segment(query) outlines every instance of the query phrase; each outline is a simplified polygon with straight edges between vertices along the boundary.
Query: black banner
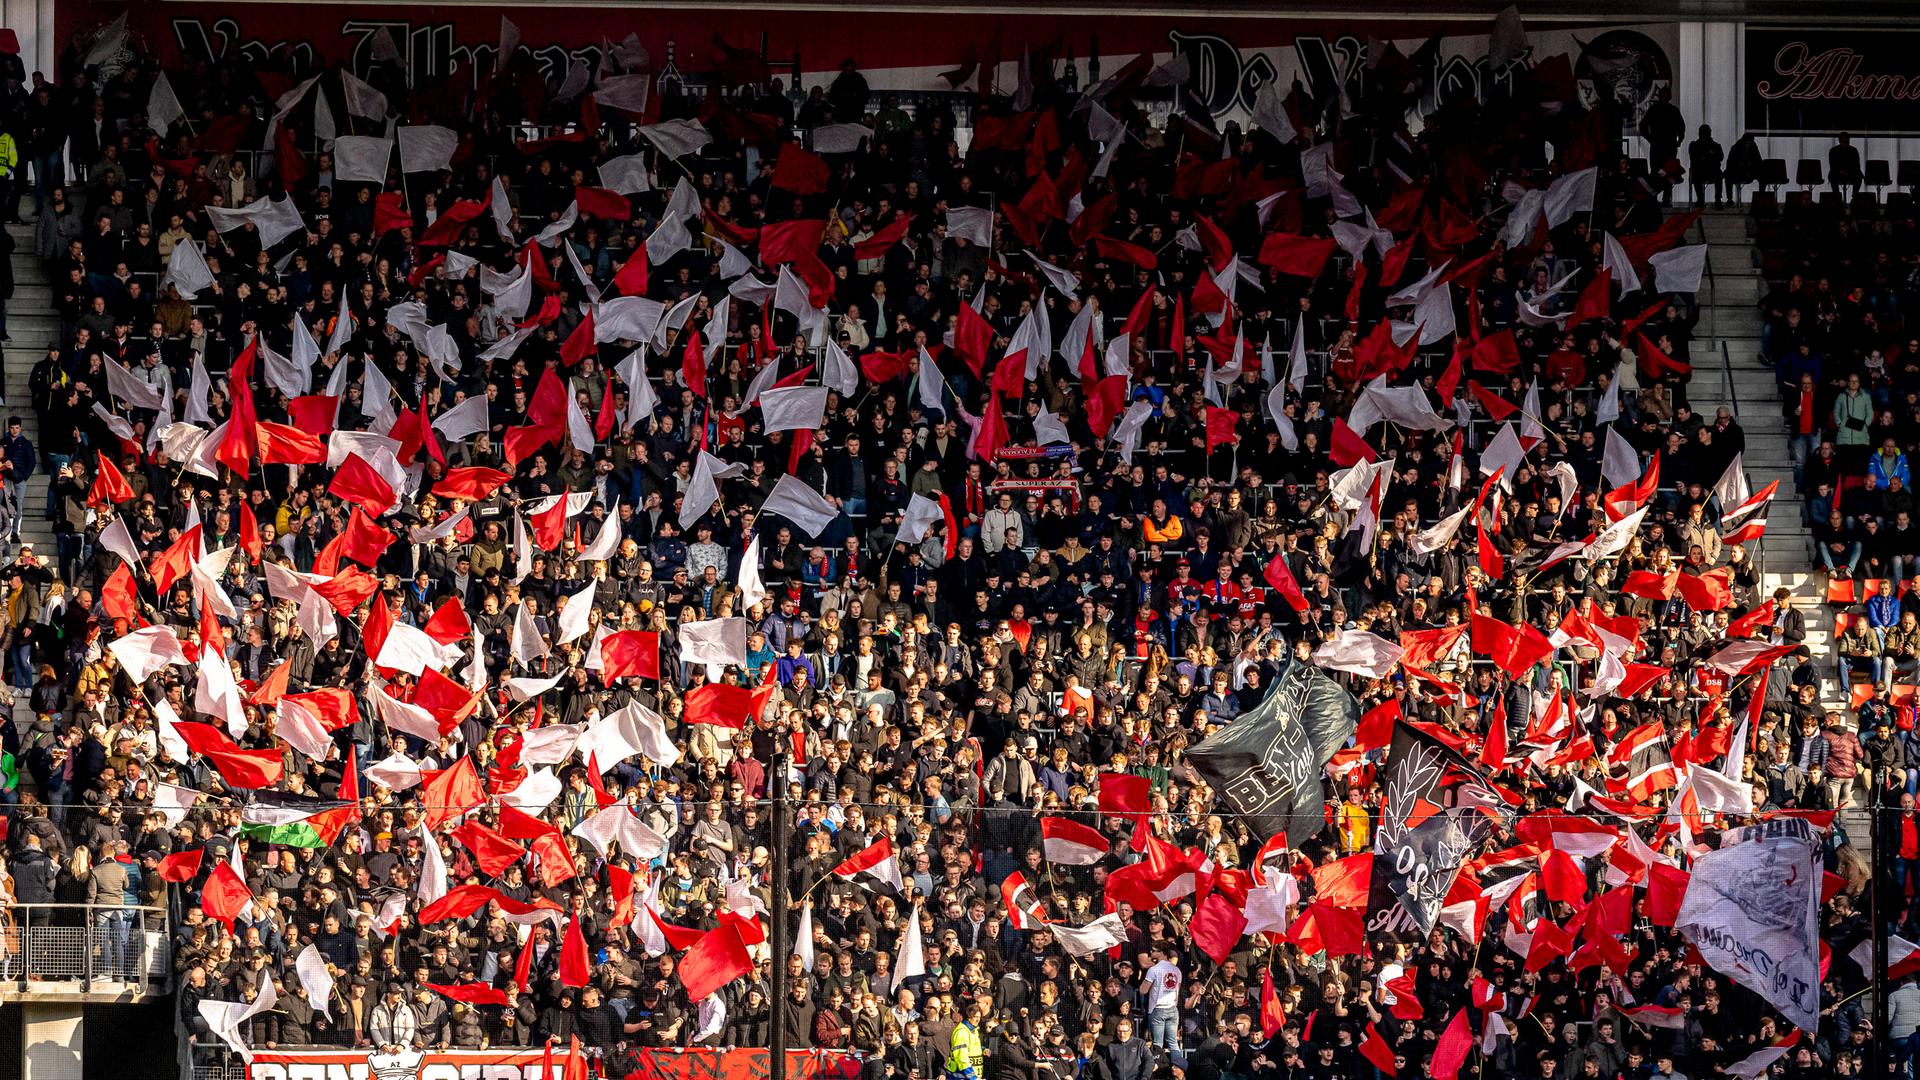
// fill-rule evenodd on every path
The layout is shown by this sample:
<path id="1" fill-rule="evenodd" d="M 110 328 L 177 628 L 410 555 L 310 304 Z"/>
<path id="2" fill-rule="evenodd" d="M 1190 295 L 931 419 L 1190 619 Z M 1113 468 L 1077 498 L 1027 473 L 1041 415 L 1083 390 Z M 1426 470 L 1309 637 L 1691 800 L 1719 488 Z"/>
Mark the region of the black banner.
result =
<path id="1" fill-rule="evenodd" d="M 1896 135 L 1920 132 L 1920 42 L 1920 32 L 1882 27 L 1867 29 L 1815 29 L 1748 26 L 1745 31 L 1745 112 L 1747 129 L 1771 134 L 1864 135 Z"/>
<path id="2" fill-rule="evenodd" d="M 1386 926 L 1393 921 L 1386 909 L 1396 905 L 1423 935 L 1432 930 L 1462 865 L 1486 837 L 1493 822 L 1482 807 L 1499 807 L 1499 798 L 1465 759 L 1436 739 L 1403 723 L 1396 726 L 1387 761 L 1385 808 L 1375 837 L 1370 916 L 1389 915 Z"/>
<path id="3" fill-rule="evenodd" d="M 1294 660 L 1259 707 L 1241 716 L 1185 753 L 1188 762 L 1233 811 L 1249 816 L 1249 828 L 1264 838 L 1285 832 L 1289 846 L 1297 847 L 1324 826 L 1324 796 L 1320 778 L 1327 760 L 1352 736 L 1361 713 L 1356 698 L 1317 667 Z"/>

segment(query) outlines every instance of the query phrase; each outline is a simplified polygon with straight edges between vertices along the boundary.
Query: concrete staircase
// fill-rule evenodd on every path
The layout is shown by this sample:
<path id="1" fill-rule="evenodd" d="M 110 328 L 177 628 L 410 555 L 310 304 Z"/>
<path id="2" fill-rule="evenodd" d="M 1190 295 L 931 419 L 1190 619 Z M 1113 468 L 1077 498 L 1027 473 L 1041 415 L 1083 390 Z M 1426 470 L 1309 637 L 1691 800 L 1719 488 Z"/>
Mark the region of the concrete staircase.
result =
<path id="1" fill-rule="evenodd" d="M 59 343 L 60 323 L 53 306 L 52 282 L 34 250 L 34 227 L 30 224 L 6 226 L 16 244 L 11 265 L 16 288 L 7 307 L 7 340 L 3 346 L 4 372 L 0 382 L 4 387 L 5 404 L 0 419 L 19 417 L 25 434 L 39 451 L 42 442 L 38 416 L 33 408 L 28 387 L 31 370 L 45 355 L 49 346 Z M 37 555 L 57 572 L 58 561 L 54 529 L 45 514 L 47 493 L 51 478 L 40 467 L 28 483 L 19 530 L 22 542 L 32 544 Z M 18 550 L 13 545 L 5 545 L 0 563 L 10 562 Z"/>
<path id="2" fill-rule="evenodd" d="M 1749 237 L 1749 220 L 1742 212 L 1709 212 L 1700 219 L 1700 230 L 1709 246 L 1709 273 L 1702 286 L 1694 352 L 1695 374 L 1688 391 L 1697 411 L 1710 418 L 1719 407 L 1728 408 L 1745 433 L 1744 465 L 1753 491 L 1777 479 L 1780 486 L 1769 511 L 1767 532 L 1758 545 L 1763 595 L 1785 587 L 1806 619 L 1806 642 L 1820 676 L 1822 705 L 1829 711 L 1852 712 L 1832 662 L 1833 615 L 1825 603 L 1826 573 L 1819 571 L 1803 500 L 1793 478 L 1787 429 L 1773 367 L 1760 357 L 1760 317 L 1756 306 L 1768 287 L 1759 275 L 1759 251 Z M 1871 857 L 1868 811 L 1856 806 L 1840 813 L 1839 823 L 1854 846 Z M 1725 345 L 1727 361 L 1721 361 L 1720 346 Z"/>
<path id="3" fill-rule="evenodd" d="M 1831 620 L 1824 606 L 1824 575 L 1813 572 L 1814 554 L 1802 498 L 1794 482 L 1788 436 L 1772 365 L 1760 359 L 1760 318 L 1757 305 L 1767 286 L 1758 274 L 1758 251 L 1748 236 L 1748 219 L 1742 212 L 1730 211 L 1703 214 L 1698 228 L 1709 246 L 1709 273 L 1698 296 L 1701 307 L 1693 354 L 1695 370 L 1688 394 L 1698 413 L 1710 420 L 1719 408 L 1727 408 L 1745 433 L 1744 463 L 1750 487 L 1756 491 L 1776 479 L 1780 486 L 1767 516 L 1768 528 L 1754 553 L 1760 562 L 1764 595 L 1782 587 L 1790 589 L 1795 605 L 1807 615 L 1807 644 L 1817 661 L 1830 653 Z M 1823 673 L 1823 696 L 1833 708 L 1846 704 L 1830 671 Z"/>

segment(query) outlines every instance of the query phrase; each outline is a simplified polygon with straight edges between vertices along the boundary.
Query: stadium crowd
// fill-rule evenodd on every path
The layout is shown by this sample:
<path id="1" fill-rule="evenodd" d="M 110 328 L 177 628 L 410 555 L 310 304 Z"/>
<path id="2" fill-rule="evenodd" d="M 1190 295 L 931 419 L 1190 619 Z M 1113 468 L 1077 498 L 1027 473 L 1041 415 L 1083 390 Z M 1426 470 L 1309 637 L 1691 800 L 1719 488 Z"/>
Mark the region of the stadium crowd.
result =
<path id="1" fill-rule="evenodd" d="M 11 904 L 94 903 L 104 970 L 126 965 L 133 933 L 170 934 L 182 1031 L 210 1047 L 507 1047 L 579 1040 L 607 1076 L 629 1075 L 645 1049 L 768 1045 L 853 1051 L 873 1079 L 1113 1080 L 1474 1075 L 1503 1078 L 1712 1076 L 1775 1047 L 1782 1077 L 1876 1075 L 1860 961 L 1871 887 L 1911 939 L 1920 751 L 1893 683 L 1920 663 L 1908 488 L 1920 340 L 1901 347 L 1913 224 L 1792 230 L 1794 278 L 1763 305 L 1826 567 L 1888 582 L 1836 650 L 1877 682 L 1854 711 L 1825 710 L 1803 609 L 1761 589 L 1738 471 L 1741 423 L 1688 407 L 1693 290 L 1660 290 L 1648 260 L 1688 245 L 1690 218 L 1662 209 L 1670 174 L 1623 153 L 1628 114 L 1579 106 L 1564 57 L 1538 58 L 1480 100 L 1427 101 L 1417 65 L 1389 50 L 1352 95 L 1274 87 L 1250 123 L 1218 123 L 1146 63 L 1076 86 L 1046 57 L 999 94 L 876 95 L 852 62 L 802 97 L 738 52 L 699 89 L 655 79 L 630 45 L 545 79 L 524 50 L 485 81 L 410 87 L 396 63 L 298 70 L 288 54 L 167 69 L 131 44 L 132 64 L 12 85 L 0 110 L 20 163 L 10 176 L 61 327 L 30 376 L 36 443 L 12 420 L 0 451 L 7 514 L 52 518 L 57 551 L 9 550 L 4 659 L 18 723 L 1 726 Z M 1785 812 L 1819 825 L 1833 879 L 1819 917 L 1829 947 L 1818 1027 L 1798 1033 L 1756 991 L 1703 963 L 1674 927 L 1672 877 L 1732 825 Z M 1395 714 L 1451 745 L 1505 802 L 1451 894 L 1469 913 L 1410 933 L 1364 884 L 1385 809 Z M 1327 670 L 1368 717 L 1328 762 L 1299 841 L 1259 828 L 1186 759 L 1301 664 Z M 378 131 L 390 115 L 455 134 L 444 160 L 362 181 L 351 124 Z M 1833 810 L 1887 804 L 1897 877 L 1872 885 Z M 1679 804 L 1688 768 L 1720 765 L 1750 792 L 1749 814 Z M 1705 662 L 1732 637 L 1779 645 L 1764 682 Z M 1543 837 L 1571 818 L 1609 835 L 1574 866 Z M 1489 650 L 1481 623 L 1554 635 L 1545 654 Z M 1920 988 L 1893 992 L 1895 1050 L 1920 1026 Z M 1384 662 L 1332 658 L 1368 635 L 1408 648 Z M 1223 927 L 1216 896 L 1249 915 L 1279 896 L 1277 922 Z M 1617 549 L 1564 555 L 1639 510 Z M 1115 913 L 1117 945 L 1075 933 Z M 783 919 L 791 956 L 763 944 Z"/>

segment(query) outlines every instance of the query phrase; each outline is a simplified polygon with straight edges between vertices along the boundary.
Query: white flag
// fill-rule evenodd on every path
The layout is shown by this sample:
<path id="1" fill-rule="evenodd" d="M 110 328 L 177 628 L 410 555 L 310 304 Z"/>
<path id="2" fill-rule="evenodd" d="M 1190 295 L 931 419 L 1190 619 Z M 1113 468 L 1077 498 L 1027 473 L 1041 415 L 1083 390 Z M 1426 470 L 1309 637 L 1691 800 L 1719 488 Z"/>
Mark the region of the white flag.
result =
<path id="1" fill-rule="evenodd" d="M 683 662 L 714 665 L 745 664 L 747 656 L 748 620 L 741 616 L 681 624 L 680 657 Z"/>
<path id="2" fill-rule="evenodd" d="M 450 442 L 459 442 L 490 428 L 489 403 L 485 395 L 473 395 L 443 412 L 432 421 L 432 427 Z"/>
<path id="3" fill-rule="evenodd" d="M 1602 477 L 1608 484 L 1619 486 L 1634 483 L 1639 479 L 1643 470 L 1638 452 L 1632 446 L 1613 426 L 1609 424 L 1603 452 Z"/>
<path id="4" fill-rule="evenodd" d="M 1779 818 L 1727 832 L 1720 848 L 1695 858 L 1674 928 L 1695 947 L 1710 966 L 1759 994 L 1802 1030 L 1816 1030 L 1820 1007 L 1819 944 L 1820 848 L 1808 823 L 1799 818 Z"/>
<path id="5" fill-rule="evenodd" d="M 1631 260 L 1620 243 L 1611 232 L 1603 233 L 1603 268 L 1610 272 L 1613 283 L 1619 285 L 1622 297 L 1639 290 L 1642 284 Z"/>
<path id="6" fill-rule="evenodd" d="M 1590 167 L 1561 177 L 1552 182 L 1544 196 L 1542 206 L 1549 228 L 1557 228 L 1579 213 L 1593 211 L 1598 168 Z"/>
<path id="7" fill-rule="evenodd" d="M 924 958 L 921 922 L 921 907 L 917 903 L 908 914 L 907 924 L 891 971 L 896 984 L 907 979 L 924 976 L 926 972 Z"/>
<path id="8" fill-rule="evenodd" d="M 189 239 L 176 245 L 170 257 L 168 268 L 161 283 L 162 292 L 169 283 L 176 288 L 182 298 L 190 300 L 196 298 L 200 292 L 213 284 L 214 278 L 202 255 L 198 243 Z"/>
<path id="9" fill-rule="evenodd" d="M 741 610 L 747 610 L 764 600 L 768 594 L 760 573 L 761 537 L 756 534 L 743 553 L 737 572 L 737 583 Z"/>
<path id="10" fill-rule="evenodd" d="M 389 111 L 389 101 L 382 92 L 353 75 L 351 71 L 343 69 L 341 73 L 343 95 L 349 115 L 384 121 Z"/>
<path id="11" fill-rule="evenodd" d="M 1310 662 L 1323 668 L 1354 673 L 1377 679 L 1386 677 L 1405 650 L 1400 645 L 1363 630 L 1349 629 L 1340 632 L 1321 644 L 1311 655 Z"/>
<path id="12" fill-rule="evenodd" d="M 683 496 L 678 521 L 682 529 L 691 528 L 694 522 L 711 510 L 718 497 L 718 481 L 744 474 L 745 466 L 741 463 L 727 464 L 702 449 L 698 454 L 689 484 Z"/>
<path id="13" fill-rule="evenodd" d="M 1708 245 L 1700 244 L 1679 247 L 1653 255 L 1648 259 L 1657 289 L 1663 293 L 1694 293 L 1699 291 L 1706 264 Z"/>
<path id="14" fill-rule="evenodd" d="M 810 538 L 817 537 L 838 515 L 838 509 L 822 495 L 790 475 L 782 475 L 761 508 L 761 514 L 773 514 L 793 524 Z"/>
<path id="15" fill-rule="evenodd" d="M 102 356 L 108 392 L 121 404 L 140 409 L 160 409 L 165 399 L 164 392 L 158 387 L 135 375 L 115 360 Z"/>
<path id="16" fill-rule="evenodd" d="M 436 125 L 399 126 L 397 132 L 402 171 L 406 173 L 434 172 L 450 168 L 452 159 L 459 145 L 459 135 L 451 129 Z"/>
<path id="17" fill-rule="evenodd" d="M 666 158 L 678 158 L 687 154 L 698 152 L 712 141 L 712 137 L 698 120 L 670 120 L 659 124 L 643 126 L 638 129 L 640 135 L 649 140 Z"/>
<path id="18" fill-rule="evenodd" d="M 326 961 L 314 944 L 309 943 L 297 956 L 295 964 L 296 973 L 312 1007 L 330 1018 L 330 1000 L 336 983 L 328 970 Z"/>
<path id="19" fill-rule="evenodd" d="M 966 207 L 951 207 L 946 211 L 945 220 L 949 237 L 966 239 L 980 248 L 992 248 L 992 211 L 986 208 Z"/>
<path id="20" fill-rule="evenodd" d="M 530 607 L 523 602 L 516 610 L 511 649 L 512 658 L 524 664 L 530 664 L 548 655 L 548 645 L 539 631 Z"/>
<path id="21" fill-rule="evenodd" d="M 818 154 L 858 153 L 862 141 L 872 137 L 873 132 L 865 126 L 856 123 L 822 125 L 811 130 L 812 150 Z"/>
<path id="22" fill-rule="evenodd" d="M 178 825 L 193 806 L 205 797 L 204 793 L 196 789 L 173 785 L 163 782 L 157 782 L 153 791 L 152 808 L 161 814 L 170 827 Z"/>
<path id="23" fill-rule="evenodd" d="M 403 791 L 423 783 L 422 772 L 417 762 L 403 753 L 395 753 L 366 769 L 366 774 L 369 779 L 393 791 Z"/>
<path id="24" fill-rule="evenodd" d="M 392 139 L 378 137 L 349 135 L 339 137 L 334 144 L 334 176 L 337 181 L 363 182 L 384 185 L 394 144 Z"/>
<path id="25" fill-rule="evenodd" d="M 1076 927 L 1063 923 L 1043 923 L 1059 941 L 1063 950 L 1073 957 L 1086 957 L 1101 953 L 1121 944 L 1126 940 L 1119 913 L 1107 913 L 1081 927 Z"/>
<path id="26" fill-rule="evenodd" d="M 598 168 L 602 186 L 624 195 L 640 194 L 652 190 L 643 154 L 633 154 L 614 158 L 600 164 Z"/>
<path id="27" fill-rule="evenodd" d="M 556 632 L 555 645 L 563 645 L 586 634 L 597 586 L 597 580 L 589 579 L 586 587 L 568 598 L 556 621 Z"/>
<path id="28" fill-rule="evenodd" d="M 903 514 L 896 538 L 901 543 L 916 545 L 925 539 L 933 526 L 942 524 L 945 520 L 945 515 L 938 501 L 918 493 L 913 493 Z"/>
<path id="29" fill-rule="evenodd" d="M 150 92 L 146 111 L 149 127 L 163 137 L 172 123 L 185 117 L 185 112 L 168 80 L 167 74 L 163 70 L 157 76 Z"/>
<path id="30" fill-rule="evenodd" d="M 768 389 L 761 394 L 760 401 L 765 433 L 793 430 L 817 430 L 822 426 L 829 389 L 823 387 L 793 387 Z M 774 365 L 769 364 L 767 369 L 772 370 Z"/>

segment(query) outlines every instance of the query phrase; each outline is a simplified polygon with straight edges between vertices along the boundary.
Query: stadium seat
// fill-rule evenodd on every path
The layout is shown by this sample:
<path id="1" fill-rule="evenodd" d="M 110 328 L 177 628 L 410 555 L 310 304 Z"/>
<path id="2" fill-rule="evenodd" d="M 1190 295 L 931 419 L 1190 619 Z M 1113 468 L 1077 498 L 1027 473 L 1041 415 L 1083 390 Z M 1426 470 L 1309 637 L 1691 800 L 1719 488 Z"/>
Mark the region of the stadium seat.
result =
<path id="1" fill-rule="evenodd" d="M 1901 160 L 1898 165 L 1897 174 L 1898 186 L 1908 189 L 1909 195 L 1915 186 L 1920 185 L 1920 161 L 1912 160 Z"/>
<path id="2" fill-rule="evenodd" d="M 1883 188 L 1891 183 L 1890 163 L 1885 159 L 1870 159 L 1865 162 L 1864 185 L 1878 189 Z"/>
<path id="3" fill-rule="evenodd" d="M 1795 173 L 1794 182 L 1798 185 L 1805 188 L 1816 188 L 1824 184 L 1824 176 L 1822 164 L 1817 158 L 1803 158 L 1798 160 Z"/>

